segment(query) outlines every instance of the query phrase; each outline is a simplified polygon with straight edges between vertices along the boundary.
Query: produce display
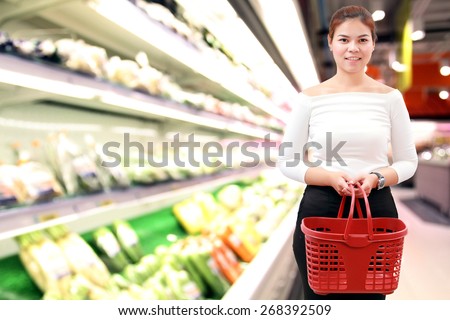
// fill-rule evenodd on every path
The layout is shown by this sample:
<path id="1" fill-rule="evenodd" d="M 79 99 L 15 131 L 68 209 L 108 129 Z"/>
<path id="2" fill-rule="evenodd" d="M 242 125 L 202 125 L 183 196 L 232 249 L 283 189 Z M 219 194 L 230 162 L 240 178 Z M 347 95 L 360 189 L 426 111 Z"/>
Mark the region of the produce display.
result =
<path id="1" fill-rule="evenodd" d="M 220 165 L 214 166 L 209 166 L 202 162 L 201 147 L 194 157 L 198 160 L 199 166 L 189 166 L 189 159 L 190 155 L 181 153 L 176 155 L 179 160 L 187 165 L 179 166 L 173 160 L 174 152 L 165 153 L 154 149 L 152 157 L 156 160 L 165 158 L 168 163 L 163 167 L 154 167 L 142 159 L 143 155 L 131 153 L 127 159 L 122 155 L 120 165 L 110 167 L 102 165 L 103 161 L 107 162 L 110 160 L 105 154 L 100 143 L 95 142 L 94 138 L 90 135 L 85 136 L 85 143 L 75 143 L 70 134 L 62 132 L 48 134 L 47 140 L 43 143 L 38 140 L 33 141 L 32 146 L 21 146 L 19 142 L 13 144 L 15 159 L 14 163 L 8 164 L 0 164 L 0 209 L 32 205 L 37 203 L 48 202 L 58 198 L 97 193 L 113 190 L 121 190 L 136 186 L 148 186 L 171 181 L 186 180 L 201 176 L 212 175 L 221 171 L 240 168 L 239 163 L 245 159 L 238 148 L 233 148 L 233 162 L 228 163 L 227 155 L 208 159 L 212 162 L 220 161 Z M 219 141 L 225 150 L 228 144 L 239 142 L 243 144 L 247 140 Z"/>
<path id="2" fill-rule="evenodd" d="M 61 66 L 70 70 L 84 74 L 151 95 L 160 97 L 189 106 L 255 125 L 280 131 L 282 123 L 277 119 L 267 115 L 256 114 L 247 106 L 231 101 L 222 101 L 209 94 L 201 92 L 194 92 L 184 89 L 175 82 L 171 76 L 162 72 L 151 66 L 150 60 L 145 52 L 137 52 L 133 60 L 115 56 L 109 56 L 104 48 L 91 45 L 80 39 L 76 40 L 65 38 L 57 40 L 47 39 L 12 39 L 4 32 L 0 32 L 0 53 L 12 54 L 57 66 Z"/>
<path id="3" fill-rule="evenodd" d="M 136 0 L 136 5 L 144 11 L 150 18 L 159 22 L 168 28 L 172 30 L 188 41 L 197 48 L 202 51 L 213 51 L 218 59 L 227 60 L 229 67 L 239 69 L 241 75 L 247 78 L 248 83 L 252 85 L 257 90 L 263 93 L 266 97 L 270 98 L 272 94 L 271 90 L 260 83 L 256 77 L 252 74 L 252 70 L 248 68 L 245 64 L 237 60 L 233 54 L 222 42 L 217 35 L 214 34 L 203 21 L 205 19 L 199 19 L 199 15 L 189 10 L 187 4 L 193 1 L 187 0 Z"/>
<path id="4" fill-rule="evenodd" d="M 116 220 L 109 226 L 100 227 L 92 232 L 92 241 L 88 241 L 62 224 L 56 226 L 18 236 L 16 240 L 19 246 L 19 257 L 25 269 L 42 294 L 42 299 L 152 299 L 220 299 L 245 270 L 271 232 L 257 227 L 263 221 L 270 221 L 272 231 L 288 212 L 277 211 L 277 215 L 268 213 L 278 205 L 284 204 L 286 211 L 290 209 L 302 192 L 302 188 L 290 182 L 279 180 L 272 174 L 265 173 L 252 182 L 225 185 L 212 193 L 195 193 L 188 199 L 205 221 L 200 231 L 187 228 L 190 221 L 176 213 L 177 203 L 170 209 L 187 233 L 182 237 L 176 237 L 167 243 L 157 245 L 150 251 L 143 250 L 145 246 L 130 222 L 122 220 Z M 252 212 L 236 214 L 243 208 L 251 205 L 255 208 Z M 258 196 L 260 200 L 270 197 L 270 201 L 261 201 L 257 207 L 254 202 Z M 228 201 L 222 202 L 226 194 Z"/>
<path id="5" fill-rule="evenodd" d="M 113 299 L 149 300 L 166 299 L 220 299 L 240 277 L 301 195 L 301 187 L 266 171 L 257 180 L 241 181 L 227 185 L 214 192 L 197 192 L 170 207 L 147 213 L 128 221 L 118 219 L 84 234 L 78 234 L 65 225 L 58 225 L 14 237 L 18 247 L 18 256 L 4 257 L 0 264 L 0 299 L 106 300 Z M 18 207 L 37 206 L 45 202 L 53 202 L 45 208 L 52 208 L 40 217 L 29 214 L 35 207 L 25 209 L 38 228 L 42 228 L 39 222 L 56 217 L 53 204 L 66 205 L 65 199 L 80 200 L 75 213 L 108 204 L 92 201 L 83 206 L 84 199 L 96 198 L 96 194 L 112 191 L 116 194 L 126 189 L 142 190 L 159 183 L 192 179 L 230 169 L 240 169 L 247 159 L 240 148 L 226 148 L 231 144 L 247 142 L 246 138 L 225 140 L 222 134 L 213 142 L 219 142 L 228 155 L 209 160 L 222 162 L 216 167 L 203 165 L 181 167 L 173 161 L 174 153 L 165 154 L 154 151 L 153 158 L 168 160 L 168 164 L 161 168 L 141 164 L 143 155 L 120 155 L 123 162 L 111 169 L 101 163 L 110 160 L 102 151 L 102 146 L 91 138 L 82 143 L 75 143 L 72 136 L 80 132 L 51 132 L 45 142 L 34 141 L 32 146 L 21 145 L 21 141 L 13 144 L 15 159 L 9 163 L 0 162 L 0 214 Z M 120 57 L 108 48 L 99 47 L 77 37 L 75 29 L 75 37 L 58 39 L 54 37 L 12 38 L 5 32 L 0 32 L 0 55 L 11 55 L 37 63 L 68 78 L 75 73 L 80 74 L 76 78 L 90 77 L 105 87 L 122 92 L 127 88 L 130 96 L 148 94 L 175 110 L 189 110 L 194 116 L 205 115 L 204 111 L 214 114 L 206 117 L 212 119 L 229 119 L 230 126 L 238 126 L 240 122 L 280 132 L 283 124 L 280 120 L 235 101 L 224 101 L 205 92 L 194 92 L 177 84 L 174 76 L 152 67 L 152 57 L 138 51 L 134 57 Z M 237 69 L 255 91 L 270 99 L 271 91 L 260 86 L 248 68 L 236 61 L 232 54 L 209 29 L 184 11 L 180 1 L 138 1 L 133 1 L 150 19 L 158 21 L 181 36 L 207 57 L 217 57 L 218 66 L 230 66 Z M 35 131 L 31 131 L 17 137 L 27 139 Z M 192 156 L 180 153 L 181 162 Z M 30 99 L 38 103 L 53 103 L 51 101 Z M 193 158 L 202 159 L 204 155 L 197 152 Z M 130 194 L 126 193 L 123 201 L 130 201 Z M 263 150 L 257 150 L 261 159 Z M 156 2 L 166 5 L 167 10 Z M 167 185 L 174 188 L 179 184 Z M 16 234 L 23 231 L 18 227 Z"/>

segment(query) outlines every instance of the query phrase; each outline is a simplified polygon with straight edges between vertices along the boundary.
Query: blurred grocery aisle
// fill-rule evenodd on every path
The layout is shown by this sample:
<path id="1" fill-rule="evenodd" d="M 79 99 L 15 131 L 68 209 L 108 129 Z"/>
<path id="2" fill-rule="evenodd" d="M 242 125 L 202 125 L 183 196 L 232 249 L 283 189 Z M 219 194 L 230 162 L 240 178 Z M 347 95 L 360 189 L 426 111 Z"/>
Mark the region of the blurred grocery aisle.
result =
<path id="1" fill-rule="evenodd" d="M 400 217 L 404 220 L 407 225 L 409 233 L 405 239 L 404 254 L 402 265 L 400 285 L 396 292 L 388 297 L 391 300 L 403 300 L 407 299 L 430 300 L 435 300 L 450 299 L 450 279 L 447 274 L 450 269 L 450 252 L 449 248 L 450 240 L 450 225 L 439 224 L 425 221 L 418 216 L 401 201 L 403 199 L 417 198 L 416 190 L 412 189 L 400 188 L 393 188 L 393 193 L 397 203 Z"/>

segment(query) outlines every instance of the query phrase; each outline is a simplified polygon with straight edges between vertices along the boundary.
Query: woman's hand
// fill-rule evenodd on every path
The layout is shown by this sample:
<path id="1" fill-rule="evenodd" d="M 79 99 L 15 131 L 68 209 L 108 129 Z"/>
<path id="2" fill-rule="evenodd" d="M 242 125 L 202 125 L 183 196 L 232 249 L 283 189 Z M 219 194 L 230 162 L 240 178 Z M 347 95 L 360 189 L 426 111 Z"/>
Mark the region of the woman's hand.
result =
<path id="1" fill-rule="evenodd" d="M 355 178 L 355 181 L 360 183 L 359 187 L 355 186 L 355 196 L 358 198 L 363 198 L 363 190 L 368 197 L 372 189 L 376 187 L 378 183 L 378 178 L 376 175 L 372 174 L 364 174 Z"/>
<path id="2" fill-rule="evenodd" d="M 339 195 L 344 196 L 351 196 L 351 191 L 349 187 L 350 184 L 354 184 L 354 180 L 350 176 L 343 172 L 330 172 L 329 175 L 329 185 L 333 187 Z"/>

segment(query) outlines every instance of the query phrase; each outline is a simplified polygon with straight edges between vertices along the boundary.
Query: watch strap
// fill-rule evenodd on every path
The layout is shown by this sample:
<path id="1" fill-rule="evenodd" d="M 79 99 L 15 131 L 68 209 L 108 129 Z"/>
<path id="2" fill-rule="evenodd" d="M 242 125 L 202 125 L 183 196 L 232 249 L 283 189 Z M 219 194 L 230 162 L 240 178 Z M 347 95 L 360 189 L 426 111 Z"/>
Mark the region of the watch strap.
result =
<path id="1" fill-rule="evenodd" d="M 383 175 L 382 175 L 378 172 L 373 171 L 369 173 L 371 174 L 375 174 L 378 178 L 377 190 L 379 190 L 383 188 L 385 183 L 385 179 Z"/>

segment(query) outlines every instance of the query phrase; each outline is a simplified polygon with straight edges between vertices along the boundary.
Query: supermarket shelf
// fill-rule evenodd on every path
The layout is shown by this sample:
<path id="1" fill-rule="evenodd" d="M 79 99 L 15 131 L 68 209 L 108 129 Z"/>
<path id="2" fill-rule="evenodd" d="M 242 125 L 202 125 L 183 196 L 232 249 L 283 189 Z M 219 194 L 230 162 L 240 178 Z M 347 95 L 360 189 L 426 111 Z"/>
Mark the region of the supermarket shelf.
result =
<path id="1" fill-rule="evenodd" d="M 221 300 L 234 300 L 238 301 L 249 300 L 285 300 L 289 294 L 295 278 L 297 270 L 297 266 L 292 251 L 292 237 L 297 217 L 298 206 L 296 203 L 277 229 L 273 232 L 268 240 L 264 244 L 256 256 L 246 268 L 244 272 L 227 292 Z"/>
<path id="2" fill-rule="evenodd" d="M 280 134 L 251 124 L 245 124 L 240 121 L 228 118 L 205 111 L 197 110 L 185 105 L 155 97 L 85 75 L 73 72 L 58 66 L 41 63 L 24 58 L 6 54 L 0 54 L 0 83 L 3 97 L 0 106 L 8 106 L 29 101 L 50 101 L 65 105 L 74 105 L 81 108 L 93 109 L 127 115 L 133 115 L 143 118 L 164 120 L 171 119 L 195 124 L 208 127 L 227 132 L 240 134 L 258 138 L 262 138 L 270 133 L 271 139 L 275 140 L 280 139 Z"/>
<path id="3" fill-rule="evenodd" d="M 126 0 L 58 1 L 40 0 L 41 6 L 33 4 L 36 8 L 35 15 L 39 16 L 54 25 L 70 30 L 90 43 L 104 47 L 124 58 L 133 59 L 140 50 L 146 52 L 150 58 L 150 63 L 158 69 L 173 76 L 180 85 L 191 88 L 195 91 L 210 93 L 220 99 L 246 104 L 259 113 L 266 113 L 286 121 L 286 113 L 274 104 L 258 90 L 251 86 L 242 70 L 234 66 L 223 57 L 219 58 L 214 50 L 201 50 L 162 24 L 153 20 L 142 10 Z M 6 9 L 10 11 L 10 16 L 3 19 L 10 19 L 19 15 L 20 7 L 8 5 Z"/>
<path id="4" fill-rule="evenodd" d="M 67 224 L 73 231 L 81 233 L 109 224 L 116 219 L 128 219 L 139 216 L 144 212 L 150 212 L 180 201 L 198 191 L 211 191 L 221 186 L 244 178 L 246 179 L 258 176 L 264 167 L 256 167 L 258 168 L 234 170 L 188 180 L 164 183 L 148 187 L 140 187 L 105 193 L 84 196 L 47 203 L 39 204 L 24 208 L 11 209 L 0 211 L 0 257 L 8 256 L 17 252 L 17 246 L 13 238 L 18 235 L 60 224 Z"/>

